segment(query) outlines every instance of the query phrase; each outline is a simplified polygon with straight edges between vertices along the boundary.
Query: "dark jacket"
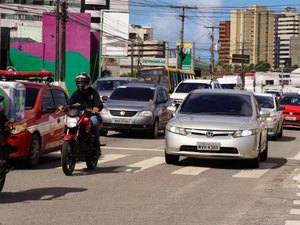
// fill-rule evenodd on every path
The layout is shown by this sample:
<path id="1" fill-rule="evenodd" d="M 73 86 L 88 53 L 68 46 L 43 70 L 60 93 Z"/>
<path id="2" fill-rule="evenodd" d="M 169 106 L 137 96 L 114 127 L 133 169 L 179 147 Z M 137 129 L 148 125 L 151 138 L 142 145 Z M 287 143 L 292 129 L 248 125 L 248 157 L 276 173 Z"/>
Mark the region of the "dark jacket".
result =
<path id="1" fill-rule="evenodd" d="M 93 108 L 94 107 L 98 107 L 100 111 L 102 110 L 103 106 L 102 102 L 100 99 L 100 97 L 97 91 L 91 87 L 90 86 L 86 92 L 84 92 L 84 93 L 77 90 L 71 95 L 69 102 L 70 105 L 77 103 L 80 103 L 81 105 Z"/>

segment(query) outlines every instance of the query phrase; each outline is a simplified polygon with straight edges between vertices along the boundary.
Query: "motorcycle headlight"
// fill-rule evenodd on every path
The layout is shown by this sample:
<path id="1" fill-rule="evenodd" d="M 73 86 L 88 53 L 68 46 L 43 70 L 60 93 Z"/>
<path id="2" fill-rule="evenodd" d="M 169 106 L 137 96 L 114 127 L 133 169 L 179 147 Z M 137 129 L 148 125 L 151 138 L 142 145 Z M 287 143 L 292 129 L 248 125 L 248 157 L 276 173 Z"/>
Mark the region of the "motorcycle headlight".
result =
<path id="1" fill-rule="evenodd" d="M 141 116 L 145 116 L 152 117 L 153 115 L 154 114 L 150 111 L 141 111 L 139 115 Z"/>
<path id="2" fill-rule="evenodd" d="M 185 128 L 173 126 L 171 125 L 167 125 L 166 128 L 167 131 L 181 135 L 182 135 L 186 136 L 187 134 L 187 132 Z"/>
<path id="3" fill-rule="evenodd" d="M 12 134 L 17 134 L 22 132 L 26 130 L 27 126 L 27 123 L 21 123 L 23 124 L 15 125 L 11 131 Z"/>
<path id="4" fill-rule="evenodd" d="M 79 120 L 79 117 L 67 117 L 66 120 L 66 126 L 70 128 L 76 127 Z"/>
<path id="5" fill-rule="evenodd" d="M 258 130 L 259 129 L 248 129 L 244 130 L 241 130 L 234 132 L 233 137 L 236 138 L 241 137 L 245 137 L 257 134 Z"/>

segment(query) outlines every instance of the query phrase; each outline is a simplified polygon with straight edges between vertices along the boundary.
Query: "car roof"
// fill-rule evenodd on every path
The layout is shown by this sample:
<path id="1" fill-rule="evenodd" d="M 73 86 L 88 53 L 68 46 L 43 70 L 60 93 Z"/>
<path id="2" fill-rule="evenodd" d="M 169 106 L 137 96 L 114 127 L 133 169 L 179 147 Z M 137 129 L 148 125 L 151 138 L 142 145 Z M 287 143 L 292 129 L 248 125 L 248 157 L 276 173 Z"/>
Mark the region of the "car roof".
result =
<path id="1" fill-rule="evenodd" d="M 97 81 L 108 80 L 125 80 L 123 81 L 130 80 L 137 80 L 137 78 L 131 77 L 101 77 L 97 79 Z"/>
<path id="2" fill-rule="evenodd" d="M 268 93 L 255 93 L 255 96 L 260 96 L 271 97 L 275 97 L 275 95 Z"/>
<path id="3" fill-rule="evenodd" d="M 43 83 L 39 83 L 28 81 L 16 81 L 22 84 L 26 87 L 37 88 L 41 89 L 42 88 L 48 87 L 55 88 L 63 90 L 63 88 L 59 86 L 50 84 Z"/>
<path id="4" fill-rule="evenodd" d="M 183 80 L 182 83 L 201 83 L 210 84 L 211 82 L 215 82 L 215 80 L 201 79 L 185 79 L 187 80 Z M 218 82 L 217 80 L 216 82 Z"/>
<path id="5" fill-rule="evenodd" d="M 160 84 L 148 83 L 127 83 L 121 86 L 132 87 L 142 87 L 151 88 L 155 88 L 159 86 L 164 86 Z"/>
<path id="6" fill-rule="evenodd" d="M 209 93 L 214 94 L 232 94 L 241 95 L 245 95 L 249 96 L 254 95 L 252 92 L 244 90 L 234 89 L 196 89 L 191 92 L 196 93 L 206 93 L 211 94 Z"/>

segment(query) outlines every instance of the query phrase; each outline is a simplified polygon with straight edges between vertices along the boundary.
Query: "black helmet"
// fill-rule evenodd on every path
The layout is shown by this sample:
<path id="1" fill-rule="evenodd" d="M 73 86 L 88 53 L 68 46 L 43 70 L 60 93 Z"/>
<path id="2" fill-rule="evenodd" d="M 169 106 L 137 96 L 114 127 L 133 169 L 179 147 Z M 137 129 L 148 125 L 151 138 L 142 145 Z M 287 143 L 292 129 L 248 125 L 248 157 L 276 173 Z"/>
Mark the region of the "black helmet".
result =
<path id="1" fill-rule="evenodd" d="M 79 91 L 83 91 L 90 87 L 91 85 L 91 79 L 88 73 L 84 72 L 79 73 L 76 77 L 76 85 Z"/>

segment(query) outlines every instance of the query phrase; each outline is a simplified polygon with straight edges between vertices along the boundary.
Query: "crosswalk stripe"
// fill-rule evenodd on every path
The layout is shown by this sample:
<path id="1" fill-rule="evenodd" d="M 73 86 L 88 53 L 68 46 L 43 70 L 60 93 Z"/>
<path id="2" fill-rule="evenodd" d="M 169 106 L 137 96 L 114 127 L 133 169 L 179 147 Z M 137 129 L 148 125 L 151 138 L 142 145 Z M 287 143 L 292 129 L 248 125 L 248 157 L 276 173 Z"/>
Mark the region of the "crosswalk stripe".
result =
<path id="1" fill-rule="evenodd" d="M 278 164 L 272 163 L 261 163 L 260 167 L 259 169 L 247 170 L 243 170 L 236 174 L 231 177 L 240 178 L 258 178 L 265 174 L 267 172 L 272 168 Z"/>
<path id="2" fill-rule="evenodd" d="M 294 221 L 289 220 L 291 221 L 287 221 L 286 220 L 285 225 L 299 225 L 300 224 L 300 220 L 292 220 Z"/>
<path id="3" fill-rule="evenodd" d="M 126 166 L 122 168 L 118 168 L 113 171 L 120 172 L 132 172 L 136 173 L 149 168 L 156 166 L 165 162 L 165 158 L 163 157 L 155 157 L 142 161 Z"/>
<path id="4" fill-rule="evenodd" d="M 187 166 L 185 167 L 184 167 L 173 172 L 170 174 L 183 175 L 198 175 L 203 172 L 211 168 L 203 167 L 199 167 Z"/>
<path id="5" fill-rule="evenodd" d="M 100 158 L 98 161 L 98 163 L 105 163 L 107 162 L 116 160 L 127 156 L 129 155 L 119 154 L 107 154 L 102 157 L 104 158 Z M 86 168 L 86 163 L 84 162 L 79 162 L 77 163 L 76 164 L 75 169 L 78 170 Z"/>
<path id="6" fill-rule="evenodd" d="M 299 215 L 300 213 L 300 209 L 291 209 L 290 212 L 290 214 L 295 214 Z"/>
<path id="7" fill-rule="evenodd" d="M 300 160 L 300 152 L 299 152 L 293 157 L 288 159 L 296 160 Z"/>

